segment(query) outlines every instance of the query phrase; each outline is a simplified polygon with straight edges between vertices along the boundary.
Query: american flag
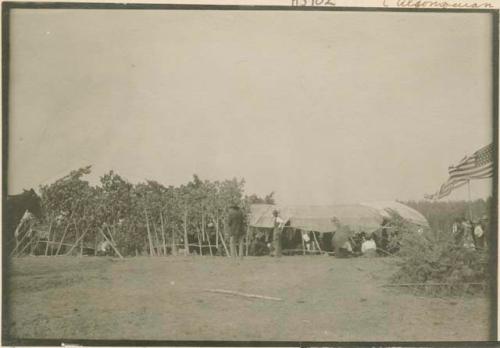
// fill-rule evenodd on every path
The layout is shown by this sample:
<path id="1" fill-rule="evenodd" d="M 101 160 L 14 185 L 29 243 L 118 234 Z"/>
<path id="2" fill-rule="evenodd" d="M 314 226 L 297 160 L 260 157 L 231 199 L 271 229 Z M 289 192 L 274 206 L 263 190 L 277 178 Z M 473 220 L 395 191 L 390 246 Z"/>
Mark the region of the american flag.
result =
<path id="1" fill-rule="evenodd" d="M 433 200 L 441 199 L 449 195 L 454 190 L 460 187 L 465 185 L 467 182 L 467 180 L 462 180 L 458 181 L 456 180 L 452 181 L 448 180 L 447 182 L 443 184 L 439 190 L 436 193 L 428 195 L 424 195 L 424 198 L 428 199 Z"/>
<path id="2" fill-rule="evenodd" d="M 460 180 L 481 179 L 488 178 L 493 176 L 493 145 L 490 144 L 477 151 L 471 156 L 467 156 L 458 163 L 457 165 L 449 167 L 450 180 Z"/>
<path id="3" fill-rule="evenodd" d="M 427 199 L 435 200 L 443 198 L 449 195 L 454 190 L 466 184 L 470 179 L 483 179 L 493 177 L 493 144 L 489 144 L 474 153 L 473 155 L 464 157 L 457 165 L 449 167 L 449 178 L 436 193 L 429 195 L 423 195 Z"/>

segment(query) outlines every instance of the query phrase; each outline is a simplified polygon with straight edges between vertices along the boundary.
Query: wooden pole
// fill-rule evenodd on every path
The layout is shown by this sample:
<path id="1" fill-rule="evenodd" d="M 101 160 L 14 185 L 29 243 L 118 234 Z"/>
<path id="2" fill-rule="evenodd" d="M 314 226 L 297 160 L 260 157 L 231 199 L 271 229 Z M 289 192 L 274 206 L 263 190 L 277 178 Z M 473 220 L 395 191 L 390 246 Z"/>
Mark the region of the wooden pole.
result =
<path id="1" fill-rule="evenodd" d="M 473 220 L 472 206 L 471 199 L 471 193 L 470 184 L 470 180 L 471 179 L 467 180 L 468 188 L 468 199 L 469 217 L 472 222 Z"/>
<path id="2" fill-rule="evenodd" d="M 220 239 L 225 250 L 227 258 L 228 257 L 230 257 L 230 255 L 224 240 L 223 236 L 221 234 Z M 220 231 L 217 232 L 220 233 Z"/>
<path id="3" fill-rule="evenodd" d="M 159 254 L 157 244 L 158 246 L 157 235 L 155 225 L 153 220 L 151 220 L 151 226 L 150 226 L 151 230 L 151 234 L 152 238 L 153 248 L 155 252 L 155 256 L 159 256 Z M 151 227 L 152 226 L 152 229 Z"/>
<path id="4" fill-rule="evenodd" d="M 146 220 L 147 230 L 149 244 L 150 252 L 150 256 L 155 256 L 155 254 L 152 242 L 151 234 L 149 225 L 149 221 L 146 209 L 145 208 L 144 212 Z"/>
<path id="5" fill-rule="evenodd" d="M 14 249 L 17 249 L 20 243 L 18 240 L 18 237 L 20 233 L 20 231 L 23 225 L 25 224 L 26 220 L 25 218 L 24 220 L 25 215 L 30 211 L 26 210 L 23 214 L 23 215 L 15 230 L 14 234 L 16 242 L 16 248 Z"/>
<path id="6" fill-rule="evenodd" d="M 80 242 L 86 234 L 87 233 L 89 229 L 88 228 L 83 232 L 85 233 L 81 234 L 77 240 L 70 249 L 65 255 L 69 255 Z"/>
<path id="7" fill-rule="evenodd" d="M 226 294 L 231 295 L 235 295 L 250 298 L 266 299 L 267 300 L 282 301 L 282 299 L 281 298 L 266 296 L 252 294 L 239 292 L 235 291 L 220 289 L 205 289 L 205 291 L 216 293 Z"/>
<path id="8" fill-rule="evenodd" d="M 203 257 L 202 244 L 202 238 L 199 237 L 202 235 L 202 234 L 200 230 L 198 228 L 197 234 L 198 244 L 201 257 L 202 255 Z"/>
<path id="9" fill-rule="evenodd" d="M 33 236 L 28 242 L 22 249 L 22 250 L 19 251 L 16 256 L 21 255 L 24 251 L 24 249 L 25 251 L 30 244 L 31 246 L 31 243 L 35 240 L 36 236 Z"/>
<path id="10" fill-rule="evenodd" d="M 60 243 L 56 241 L 47 241 L 49 242 L 45 242 L 51 245 L 54 244 L 54 245 L 58 245 Z M 63 243 L 64 246 L 68 246 L 70 247 L 74 245 L 75 244 Z M 95 248 L 88 247 L 84 247 L 84 249 L 89 249 L 93 250 Z M 41 241 L 43 245 L 44 242 Z"/>
<path id="11" fill-rule="evenodd" d="M 303 231 L 300 231 L 301 235 L 302 247 L 303 256 L 304 255 L 306 254 L 305 249 L 306 249 L 305 247 L 305 243 L 303 235 Z"/>
<path id="12" fill-rule="evenodd" d="M 206 223 L 205 222 L 205 215 L 206 214 L 202 213 L 202 232 L 205 236 L 206 234 L 207 241 L 208 243 L 210 256 L 213 256 L 211 243 L 210 239 L 210 235 L 209 235 L 207 230 L 205 228 Z"/>
<path id="13" fill-rule="evenodd" d="M 80 243 L 80 256 L 84 255 L 83 254 L 83 238 Z M 75 219 L 73 219 L 73 222 L 75 227 L 75 231 L 77 231 L 77 237 L 78 235 L 78 227 Z"/>
<path id="14" fill-rule="evenodd" d="M 109 233 L 111 242 L 112 242 L 112 244 L 117 246 L 117 244 L 114 239 L 112 232 L 111 234 L 111 230 L 107 225 L 106 227 Z M 114 230 L 114 225 L 112 226 L 113 228 Z"/>
<path id="15" fill-rule="evenodd" d="M 111 239 L 116 245 L 114 238 L 114 237 L 117 233 L 116 232 L 116 223 L 115 223 L 111 226 L 110 235 Z"/>
<path id="16" fill-rule="evenodd" d="M 322 250 L 320 246 L 316 237 L 316 236 L 315 232 L 312 232 L 312 233 L 314 237 L 314 239 L 318 248 L 318 249 L 322 254 Z"/>
<path id="17" fill-rule="evenodd" d="M 95 233 L 95 241 L 94 248 L 95 246 L 94 251 L 94 256 L 97 256 L 98 242 L 98 235 L 99 234 Z"/>
<path id="18" fill-rule="evenodd" d="M 167 255 L 166 242 L 165 231 L 164 226 L 163 215 L 161 209 L 160 211 L 160 215 L 161 231 L 163 246 L 163 252 L 165 256 Z"/>
<path id="19" fill-rule="evenodd" d="M 51 240 L 51 234 L 52 222 L 51 220 L 49 227 L 48 235 L 47 239 L 48 243 L 46 243 L 45 256 L 47 256 L 48 252 L 49 243 Z"/>
<path id="20" fill-rule="evenodd" d="M 57 256 L 59 252 L 65 237 L 69 228 L 70 224 L 69 222 L 68 224 L 65 229 L 65 230 L 61 239 L 55 255 Z"/>
<path id="21" fill-rule="evenodd" d="M 210 239 L 210 234 L 205 229 L 205 232 L 209 248 L 210 257 L 211 256 L 213 256 L 212 247 Z"/>
<path id="22" fill-rule="evenodd" d="M 36 250 L 37 247 L 40 241 L 40 237 L 37 232 L 36 235 L 37 239 L 35 245 L 31 248 L 30 255 L 33 255 Z"/>
<path id="23" fill-rule="evenodd" d="M 15 247 L 10 254 L 10 256 L 14 255 L 14 254 L 16 251 L 20 246 L 26 237 L 27 235 L 28 237 L 28 230 L 23 236 L 19 242 L 16 241 L 16 245 Z"/>
<path id="24" fill-rule="evenodd" d="M 204 223 L 204 215 L 203 210 L 202 208 L 201 219 L 201 229 L 202 241 L 205 242 L 205 235 L 204 230 L 205 232 Z"/>
<path id="25" fill-rule="evenodd" d="M 401 287 L 410 286 L 408 287 L 415 286 L 441 286 L 460 285 L 465 285 L 463 284 L 470 285 L 482 285 L 482 286 L 487 284 L 487 282 L 482 282 L 484 283 L 478 282 L 463 282 L 458 284 L 448 283 L 407 283 L 385 284 L 380 286 L 385 287 Z"/>
<path id="26" fill-rule="evenodd" d="M 185 208 L 183 225 L 184 229 L 184 244 L 185 248 L 184 252 L 185 256 L 189 255 L 188 237 L 187 230 L 187 222 L 188 212 L 187 208 Z"/>
<path id="27" fill-rule="evenodd" d="M 245 239 L 246 239 L 245 246 L 245 256 L 248 256 L 249 248 L 249 241 L 250 231 L 250 227 L 251 226 L 247 225 L 247 229 Z"/>
<path id="28" fill-rule="evenodd" d="M 210 256 L 213 256 L 211 241 L 210 239 L 211 237 L 208 231 L 205 230 L 206 235 L 209 247 Z"/>
<path id="29" fill-rule="evenodd" d="M 111 241 L 110 241 L 102 230 L 102 229 L 99 228 L 99 230 L 104 238 L 111 244 L 111 246 L 119 257 L 122 259 L 123 259 L 123 256 L 121 254 Z"/>
<path id="30" fill-rule="evenodd" d="M 214 221 L 215 225 L 216 235 L 216 247 L 218 251 L 219 249 L 219 226 L 218 219 L 217 217 Z"/>
<path id="31" fill-rule="evenodd" d="M 78 240 L 76 241 L 80 240 L 79 237 L 79 232 L 77 228 L 75 226 L 75 240 Z"/>
<path id="32" fill-rule="evenodd" d="M 155 222 L 152 219 L 152 223 L 154 232 L 154 236 L 155 244 L 156 244 L 155 249 L 157 256 L 159 256 L 163 253 L 159 240 L 158 233 Z"/>
<path id="33" fill-rule="evenodd" d="M 172 226 L 172 237 L 171 241 L 172 247 L 171 245 L 172 251 L 172 255 L 177 256 L 177 250 L 176 239 L 176 235 L 174 226 Z"/>

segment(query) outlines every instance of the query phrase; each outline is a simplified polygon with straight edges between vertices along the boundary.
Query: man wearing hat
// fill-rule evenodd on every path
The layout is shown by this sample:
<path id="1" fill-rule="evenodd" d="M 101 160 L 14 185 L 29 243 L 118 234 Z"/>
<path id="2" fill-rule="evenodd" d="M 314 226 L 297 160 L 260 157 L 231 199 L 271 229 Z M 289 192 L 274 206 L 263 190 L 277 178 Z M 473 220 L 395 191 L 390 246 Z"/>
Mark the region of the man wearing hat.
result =
<path id="1" fill-rule="evenodd" d="M 236 244 L 239 243 L 239 255 L 241 259 L 243 256 L 243 252 L 244 230 L 244 216 L 241 210 L 237 205 L 230 206 L 227 222 L 227 229 L 230 236 L 230 252 L 232 257 L 236 257 Z"/>
<path id="2" fill-rule="evenodd" d="M 279 217 L 279 213 L 278 210 L 273 210 L 273 223 L 274 227 L 273 232 L 273 240 L 274 256 L 279 257 L 281 257 L 281 233 L 283 229 L 285 222 L 282 218 Z"/>

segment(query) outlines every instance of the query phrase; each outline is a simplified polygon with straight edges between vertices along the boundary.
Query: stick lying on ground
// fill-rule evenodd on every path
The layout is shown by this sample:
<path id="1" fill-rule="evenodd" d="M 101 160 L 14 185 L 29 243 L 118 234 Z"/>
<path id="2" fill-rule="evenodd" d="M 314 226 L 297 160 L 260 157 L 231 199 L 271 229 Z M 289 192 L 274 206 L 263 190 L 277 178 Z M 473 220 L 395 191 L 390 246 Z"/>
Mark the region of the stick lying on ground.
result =
<path id="1" fill-rule="evenodd" d="M 219 289 L 205 289 L 205 291 L 217 293 L 218 293 L 241 296 L 251 298 L 255 298 L 271 300 L 278 301 L 282 301 L 282 299 L 280 298 L 265 296 L 260 295 L 250 294 L 234 291 Z"/>
<path id="2" fill-rule="evenodd" d="M 467 285 L 479 285 L 483 286 L 487 284 L 486 282 L 464 282 L 460 283 L 409 283 L 389 284 L 385 284 L 381 286 L 384 287 L 395 287 L 414 286 L 446 286 Z"/>

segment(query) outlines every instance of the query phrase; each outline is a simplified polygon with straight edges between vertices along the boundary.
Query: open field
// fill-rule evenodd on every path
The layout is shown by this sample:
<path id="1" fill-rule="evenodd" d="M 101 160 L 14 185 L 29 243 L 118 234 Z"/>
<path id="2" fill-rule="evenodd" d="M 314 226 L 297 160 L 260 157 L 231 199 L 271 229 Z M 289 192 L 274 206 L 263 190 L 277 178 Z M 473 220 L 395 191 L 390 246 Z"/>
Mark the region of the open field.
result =
<path id="1" fill-rule="evenodd" d="M 11 337 L 24 338 L 191 340 L 278 340 L 339 341 L 436 340 L 487 340 L 489 333 L 489 300 L 483 297 L 437 298 L 419 297 L 399 289 L 382 287 L 396 269 L 389 259 L 340 259 L 318 256 L 297 256 L 278 259 L 266 257 L 248 257 L 242 261 L 219 257 L 200 257 L 132 258 L 123 260 L 89 257 L 26 257 L 13 260 L 9 279 L 10 323 L 7 327 Z M 223 289 L 282 298 L 282 301 L 248 298 L 208 292 L 204 289 Z"/>

